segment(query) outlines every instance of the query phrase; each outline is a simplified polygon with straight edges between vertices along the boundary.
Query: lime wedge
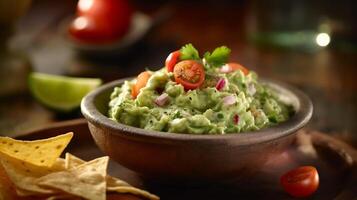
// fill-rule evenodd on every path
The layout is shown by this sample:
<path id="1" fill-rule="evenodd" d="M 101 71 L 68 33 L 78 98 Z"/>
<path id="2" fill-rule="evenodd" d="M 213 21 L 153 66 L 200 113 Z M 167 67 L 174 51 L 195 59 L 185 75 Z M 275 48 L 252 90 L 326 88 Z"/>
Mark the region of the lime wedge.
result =
<path id="1" fill-rule="evenodd" d="M 79 107 L 82 99 L 87 93 L 99 86 L 103 82 L 99 79 L 93 78 L 78 78 L 45 74 L 41 73 L 31 73 L 29 76 L 29 87 L 32 94 L 39 102 L 43 104 L 47 107 L 54 110 L 62 112 L 69 112 Z"/>

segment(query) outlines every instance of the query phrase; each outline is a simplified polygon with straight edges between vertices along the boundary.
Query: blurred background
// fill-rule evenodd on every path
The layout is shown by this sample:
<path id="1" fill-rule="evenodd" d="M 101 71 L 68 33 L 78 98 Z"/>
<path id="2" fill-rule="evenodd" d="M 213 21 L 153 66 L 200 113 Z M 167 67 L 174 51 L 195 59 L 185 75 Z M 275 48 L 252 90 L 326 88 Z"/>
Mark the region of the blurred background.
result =
<path id="1" fill-rule="evenodd" d="M 14 136 L 23 131 L 37 128 L 54 122 L 81 117 L 78 111 L 69 115 L 59 115 L 39 105 L 28 92 L 27 77 L 32 70 L 46 73 L 80 77 L 98 77 L 106 82 L 124 77 L 135 76 L 146 68 L 154 70 L 163 67 L 167 55 L 187 43 L 193 43 L 201 53 L 221 45 L 226 45 L 232 49 L 231 59 L 258 73 L 262 77 L 266 77 L 290 83 L 307 93 L 312 99 L 314 106 L 314 115 L 307 128 L 318 130 L 335 136 L 357 146 L 357 65 L 356 61 L 357 51 L 357 2 L 350 0 L 317 0 L 313 1 L 305 0 L 296 1 L 276 0 L 207 0 L 203 1 L 173 0 L 147 1 L 141 0 L 129 1 L 132 10 L 131 23 L 128 31 L 115 42 L 108 42 L 104 45 L 100 44 L 86 44 L 72 38 L 75 34 L 69 35 L 68 28 L 76 15 L 77 1 L 73 0 L 50 1 L 46 0 L 0 0 L 0 135 Z"/>

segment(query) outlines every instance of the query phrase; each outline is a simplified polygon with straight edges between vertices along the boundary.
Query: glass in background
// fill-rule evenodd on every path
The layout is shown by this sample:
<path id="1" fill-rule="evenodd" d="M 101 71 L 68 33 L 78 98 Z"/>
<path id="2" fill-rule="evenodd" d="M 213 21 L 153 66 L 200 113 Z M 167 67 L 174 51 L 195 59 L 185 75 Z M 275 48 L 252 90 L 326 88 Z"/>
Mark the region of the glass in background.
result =
<path id="1" fill-rule="evenodd" d="M 299 50 L 313 52 L 328 46 L 338 47 L 343 50 L 350 51 L 357 51 L 357 32 L 356 13 L 357 3 L 351 0 L 334 1 L 330 0 L 323 1 L 319 0 L 312 1 L 308 0 L 291 1 L 281 0 L 256 0 L 251 2 L 247 25 L 247 33 L 248 39 L 258 45 L 272 47 Z"/>

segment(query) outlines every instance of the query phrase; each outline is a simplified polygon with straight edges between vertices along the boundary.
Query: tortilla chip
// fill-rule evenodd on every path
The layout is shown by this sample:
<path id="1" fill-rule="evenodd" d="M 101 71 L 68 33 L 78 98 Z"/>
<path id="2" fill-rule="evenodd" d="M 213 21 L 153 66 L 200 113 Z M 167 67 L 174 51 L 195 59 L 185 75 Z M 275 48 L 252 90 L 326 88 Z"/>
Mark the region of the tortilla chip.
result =
<path id="1" fill-rule="evenodd" d="M 16 188 L 16 193 L 18 196 L 25 197 L 32 196 L 36 196 L 40 195 L 40 196 L 44 194 L 40 194 L 37 192 L 25 190 L 18 188 Z"/>
<path id="2" fill-rule="evenodd" d="M 71 169 L 87 162 L 69 153 L 66 153 L 65 156 L 65 168 L 67 169 Z M 129 184 L 124 181 L 121 180 L 110 176 L 108 175 L 106 176 L 107 188 L 113 186 L 117 186 L 121 185 L 122 186 L 129 186 Z"/>
<path id="3" fill-rule="evenodd" d="M 5 137 L 0 137 L 0 200 L 19 200 L 46 199 L 50 200 L 61 199 L 74 199 L 105 200 L 107 191 L 132 194 L 142 197 L 155 200 L 160 198 L 147 192 L 131 186 L 124 181 L 107 175 L 107 169 L 109 160 L 108 156 L 99 158 L 86 162 L 68 153 L 65 159 L 58 158 L 73 136 L 73 133 L 68 133 L 60 136 L 42 140 L 30 141 L 20 141 Z"/>
<path id="4" fill-rule="evenodd" d="M 153 200 L 157 200 L 161 199 L 159 197 L 144 190 L 139 189 L 131 186 L 116 186 L 118 187 L 111 186 L 113 187 L 107 188 L 108 191 L 113 192 L 124 193 L 128 193 L 143 197 L 149 199 Z"/>
<path id="5" fill-rule="evenodd" d="M 111 176 L 107 175 L 106 178 L 107 186 L 106 190 L 109 191 L 114 192 L 125 193 L 129 193 L 143 197 L 150 199 L 156 200 L 160 198 L 148 192 L 131 186 L 131 185 L 126 182 Z M 66 169 L 69 169 L 74 168 L 81 164 L 85 163 L 86 162 L 77 157 L 69 153 L 66 153 L 65 158 L 65 165 Z"/>
<path id="6" fill-rule="evenodd" d="M 80 165 L 85 163 L 86 161 L 83 160 L 69 153 L 66 153 L 65 156 L 65 168 L 67 169 L 71 169 L 76 167 Z"/>
<path id="7" fill-rule="evenodd" d="M 14 184 L 11 181 L 8 177 L 5 170 L 0 163 L 0 200 L 12 199 L 16 196 L 16 192 Z"/>
<path id="8" fill-rule="evenodd" d="M 107 184 L 107 190 L 110 191 L 112 187 L 123 186 L 131 186 L 131 185 L 124 181 L 117 178 L 111 176 L 107 176 L 106 178 Z"/>
<path id="9" fill-rule="evenodd" d="M 82 197 L 86 199 L 93 200 L 106 200 L 106 182 L 105 180 L 107 167 L 109 159 L 106 155 L 105 157 L 98 158 L 80 165 L 74 168 L 64 171 L 57 172 L 49 174 L 38 179 L 37 183 L 41 186 L 45 186 L 49 188 L 57 189 L 76 196 Z"/>
<path id="10" fill-rule="evenodd" d="M 80 197 L 74 197 L 73 195 L 67 194 L 60 194 L 62 195 L 52 196 L 45 199 L 48 200 L 82 200 L 82 198 Z"/>
<path id="11" fill-rule="evenodd" d="M 52 168 L 36 166 L 3 154 L 0 154 L 0 160 L 2 166 L 3 166 L 4 170 L 11 181 L 16 187 L 16 191 L 21 191 L 17 194 L 26 196 L 36 194 L 42 195 L 47 194 L 54 194 L 58 192 L 57 190 L 50 189 L 38 186 L 36 182 L 39 177 L 58 171 L 64 170 L 64 160 L 58 159 Z"/>
<path id="12" fill-rule="evenodd" d="M 27 197 L 19 196 L 18 194 L 18 190 L 19 190 L 12 182 L 7 175 L 5 170 L 0 163 L 0 200 L 40 200 L 38 196 L 36 197 Z"/>
<path id="13" fill-rule="evenodd" d="M 47 169 L 47 174 L 50 173 L 56 172 L 60 171 L 65 170 L 64 165 L 64 159 L 58 158 L 56 162 L 51 168 Z M 16 191 L 19 196 L 30 196 L 43 195 L 38 193 L 38 192 L 26 190 L 20 188 L 16 188 Z M 34 178 L 34 185 L 36 182 L 37 178 Z"/>
<path id="14" fill-rule="evenodd" d="M 9 156 L 32 164 L 38 166 L 50 167 L 54 164 L 70 141 L 73 136 L 72 132 L 69 133 L 50 138 L 46 139 L 31 141 L 25 141 L 17 140 L 7 137 L 0 137 L 0 152 Z"/>

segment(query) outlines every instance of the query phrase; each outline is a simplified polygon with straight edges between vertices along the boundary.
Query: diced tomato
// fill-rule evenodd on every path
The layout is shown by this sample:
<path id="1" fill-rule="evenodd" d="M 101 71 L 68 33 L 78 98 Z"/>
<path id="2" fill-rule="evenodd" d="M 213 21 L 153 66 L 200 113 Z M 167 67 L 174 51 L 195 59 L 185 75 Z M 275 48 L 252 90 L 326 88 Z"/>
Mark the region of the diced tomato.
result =
<path id="1" fill-rule="evenodd" d="M 233 117 L 233 121 L 235 125 L 238 125 L 240 119 L 238 114 L 235 114 Z"/>
<path id="2" fill-rule="evenodd" d="M 241 70 L 244 74 L 244 75 L 248 75 L 249 74 L 249 70 L 244 67 L 241 65 L 237 63 L 235 63 L 231 62 L 233 63 L 228 63 L 224 65 L 220 68 L 220 72 L 225 73 L 229 73 L 237 70 Z"/>
<path id="3" fill-rule="evenodd" d="M 143 71 L 145 72 L 140 73 L 137 78 L 136 84 L 134 85 L 133 85 L 131 93 L 132 97 L 135 99 L 138 95 L 140 93 L 140 89 L 146 86 L 147 83 L 151 75 L 148 71 Z"/>

